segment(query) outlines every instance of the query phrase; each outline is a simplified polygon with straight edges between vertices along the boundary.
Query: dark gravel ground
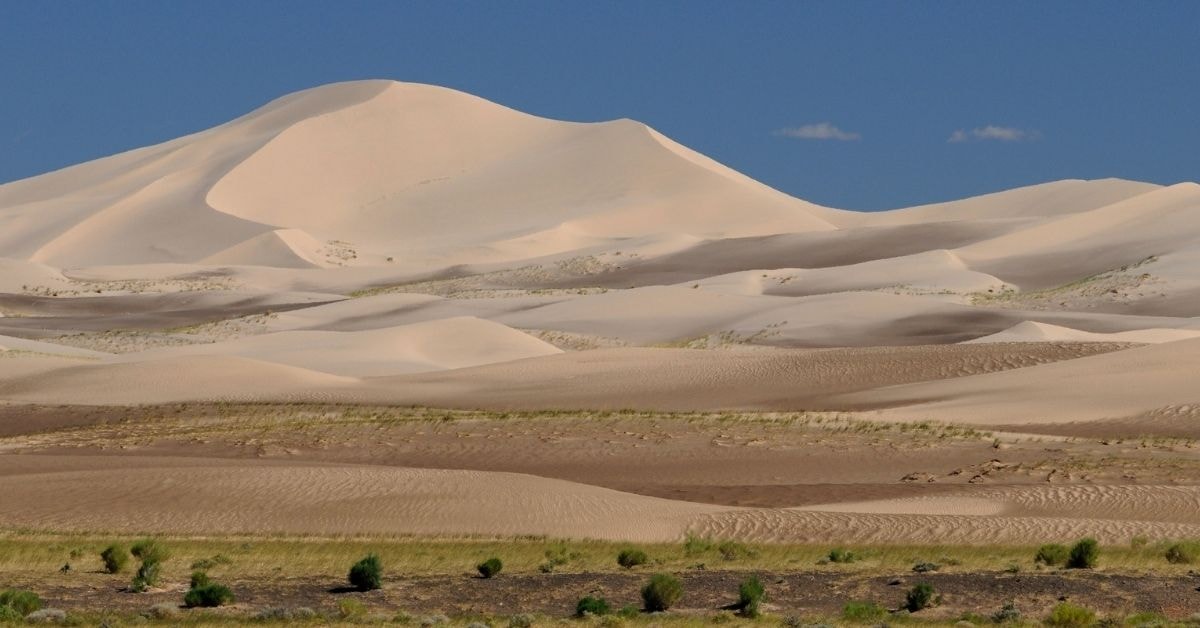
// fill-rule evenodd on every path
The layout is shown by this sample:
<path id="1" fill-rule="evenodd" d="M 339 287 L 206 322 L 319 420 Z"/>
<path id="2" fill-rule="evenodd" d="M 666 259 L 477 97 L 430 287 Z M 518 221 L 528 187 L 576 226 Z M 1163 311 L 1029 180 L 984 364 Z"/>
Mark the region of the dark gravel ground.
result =
<path id="1" fill-rule="evenodd" d="M 930 583 L 943 598 L 941 605 L 918 614 L 929 619 L 952 619 L 968 612 L 989 615 L 1011 600 L 1026 617 L 1041 618 L 1060 600 L 1069 600 L 1110 616 L 1152 611 L 1180 620 L 1200 611 L 1200 576 L 1111 575 L 1100 572 L 1011 573 L 907 573 L 894 576 L 806 572 L 756 572 L 768 589 L 767 613 L 808 617 L 837 617 L 846 601 L 871 601 L 890 609 L 900 607 L 907 589 L 920 582 Z M 363 593 L 338 589 L 342 583 L 302 578 L 241 579 L 227 581 L 237 596 L 237 604 L 220 612 L 246 616 L 266 607 L 307 607 L 322 612 L 334 612 L 340 599 L 357 599 L 372 613 L 445 614 L 451 616 L 532 613 L 554 617 L 570 616 L 578 599 L 586 594 L 607 598 L 614 607 L 640 603 L 639 591 L 650 573 L 635 571 L 624 573 L 502 574 L 488 581 L 468 574 L 386 579 L 382 590 Z M 41 594 L 47 606 L 72 611 L 135 614 L 156 604 L 181 602 L 184 584 L 136 595 L 125 590 L 125 578 L 82 573 L 48 587 L 33 580 L 3 583 L 7 587 L 29 588 Z M 689 614 L 713 614 L 736 601 L 737 585 L 752 572 L 695 570 L 681 573 L 685 594 L 676 611 Z"/>

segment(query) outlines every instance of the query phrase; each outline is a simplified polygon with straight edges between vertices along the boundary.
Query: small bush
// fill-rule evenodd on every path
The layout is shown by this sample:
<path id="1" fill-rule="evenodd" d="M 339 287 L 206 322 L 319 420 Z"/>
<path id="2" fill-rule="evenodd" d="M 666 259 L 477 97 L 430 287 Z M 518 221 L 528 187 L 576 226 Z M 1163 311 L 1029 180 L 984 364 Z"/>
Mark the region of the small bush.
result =
<path id="1" fill-rule="evenodd" d="M 627 604 L 618 611 L 617 610 L 617 615 L 623 618 L 629 619 L 630 618 L 636 618 L 640 612 L 637 606 L 633 604 Z"/>
<path id="2" fill-rule="evenodd" d="M 689 556 L 694 556 L 708 552 L 712 550 L 714 546 L 714 542 L 708 537 L 701 537 L 689 532 L 684 540 L 684 547 L 685 553 Z"/>
<path id="3" fill-rule="evenodd" d="M 349 584 L 361 591 L 380 589 L 382 582 L 382 563 L 377 554 L 369 554 L 353 565 L 350 569 L 347 576 Z"/>
<path id="4" fill-rule="evenodd" d="M 1069 551 L 1066 546 L 1059 544 L 1046 544 L 1039 547 L 1035 556 L 1035 562 L 1050 566 L 1055 566 L 1064 564 L 1069 556 Z"/>
<path id="5" fill-rule="evenodd" d="M 842 611 L 842 617 L 845 621 L 853 623 L 873 623 L 885 617 L 889 613 L 886 609 L 879 605 L 873 602 L 866 602 L 852 601 L 845 604 Z"/>
<path id="6" fill-rule="evenodd" d="M 46 608 L 27 614 L 24 619 L 28 623 L 34 624 L 47 623 L 54 624 L 65 623 L 67 619 L 67 614 L 64 610 L 52 608 Z"/>
<path id="7" fill-rule="evenodd" d="M 919 583 L 907 592 L 904 608 L 911 612 L 916 612 L 929 607 L 935 603 L 935 591 L 931 584 L 925 583 Z"/>
<path id="8" fill-rule="evenodd" d="M 160 563 L 164 561 L 169 557 L 169 553 L 165 546 L 154 539 L 143 539 L 132 546 L 130 551 L 133 556 L 145 563 L 149 562 Z"/>
<path id="9" fill-rule="evenodd" d="M 668 610 L 672 606 L 682 597 L 683 589 L 681 582 L 672 575 L 660 573 L 653 575 L 646 586 L 642 589 L 641 594 L 645 609 L 650 612 L 656 612 Z"/>
<path id="10" fill-rule="evenodd" d="M 734 541 L 729 540 L 720 542 L 717 546 L 717 550 L 725 560 L 735 560 L 752 557 L 755 553 L 744 544 Z"/>
<path id="11" fill-rule="evenodd" d="M 1135 613 L 1125 618 L 1123 623 L 1128 626 L 1133 626 L 1143 628 L 1163 627 L 1177 625 L 1160 613 L 1146 611 Z M 1100 622 L 1105 624 L 1105 619 Z"/>
<path id="12" fill-rule="evenodd" d="M 763 585 L 757 576 L 752 576 L 739 584 L 738 595 L 738 608 L 742 615 L 746 617 L 753 618 L 758 616 L 761 603 L 765 600 L 765 590 Z"/>
<path id="13" fill-rule="evenodd" d="M 355 619 L 360 618 L 366 615 L 366 607 L 358 600 L 346 598 L 338 600 L 337 604 L 338 610 L 338 617 L 341 619 Z"/>
<path id="14" fill-rule="evenodd" d="M 995 613 L 991 617 L 992 621 L 996 623 L 1016 623 L 1021 621 L 1021 615 L 1015 606 L 1014 602 L 1011 601 L 1006 603 Z"/>
<path id="15" fill-rule="evenodd" d="M 606 615 L 610 613 L 611 609 L 607 601 L 603 598 L 587 596 L 577 601 L 575 612 L 576 616 L 583 617 L 588 614 L 595 615 Z"/>
<path id="16" fill-rule="evenodd" d="M 491 578 L 497 575 L 502 571 L 503 565 L 502 561 L 496 557 L 492 557 L 478 564 L 476 568 L 481 576 L 486 579 Z"/>
<path id="17" fill-rule="evenodd" d="M 1192 542 L 1181 542 L 1175 543 L 1168 547 L 1165 553 L 1165 557 L 1167 561 L 1173 564 L 1191 564 L 1197 561 L 1200 556 L 1200 542 L 1190 541 Z"/>
<path id="18" fill-rule="evenodd" d="M 9 606 L 0 605 L 0 623 L 17 623 L 23 620 L 23 616 Z"/>
<path id="19" fill-rule="evenodd" d="M 1053 608 L 1044 623 L 1049 626 L 1066 627 L 1084 627 L 1092 625 L 1096 622 L 1096 616 L 1094 612 L 1084 607 L 1072 604 L 1068 602 L 1062 602 Z"/>
<path id="20" fill-rule="evenodd" d="M 170 603 L 160 603 L 152 606 L 140 615 L 148 619 L 156 619 L 160 620 L 167 619 L 171 619 L 177 617 L 180 613 L 177 605 Z"/>
<path id="21" fill-rule="evenodd" d="M 556 568 L 580 557 L 579 552 L 569 550 L 567 546 L 560 543 L 546 549 L 544 553 L 546 561 L 539 566 L 539 570 L 543 573 L 550 573 L 554 572 Z"/>
<path id="22" fill-rule="evenodd" d="M 1098 561 L 1099 549 L 1097 541 L 1091 538 L 1086 538 L 1077 542 L 1071 549 L 1067 563 L 1067 567 L 1073 569 L 1090 569 L 1095 567 Z"/>
<path id="23" fill-rule="evenodd" d="M 129 559 L 129 552 L 122 546 L 117 544 L 113 544 L 104 549 L 100 554 L 106 573 L 115 574 L 123 571 L 127 564 Z"/>
<path id="24" fill-rule="evenodd" d="M 532 628 L 535 622 L 535 617 L 530 614 L 517 614 L 509 618 L 508 628 Z"/>
<path id="25" fill-rule="evenodd" d="M 7 589 L 9 590 L 0 590 L 0 607 L 6 607 L 16 612 L 21 617 L 38 610 L 42 608 L 42 602 L 39 596 L 35 593 L 25 590 Z"/>
<path id="26" fill-rule="evenodd" d="M 211 581 L 206 572 L 200 571 L 195 571 L 191 574 L 190 581 L 190 588 L 195 588 L 204 586 L 210 584 Z"/>
<path id="27" fill-rule="evenodd" d="M 617 561 L 620 566 L 628 569 L 645 564 L 649 561 L 648 555 L 642 550 L 634 548 L 623 549 L 618 555 Z"/>
<path id="28" fill-rule="evenodd" d="M 292 613 L 290 608 L 284 607 L 266 607 L 259 610 L 254 616 L 255 619 L 261 621 L 279 621 L 292 619 Z"/>
<path id="29" fill-rule="evenodd" d="M 919 573 L 924 573 L 937 571 L 940 569 L 940 565 L 930 562 L 921 562 L 913 565 L 912 571 Z"/>
<path id="30" fill-rule="evenodd" d="M 234 602 L 234 596 L 228 587 L 207 581 L 204 585 L 192 587 L 184 596 L 184 603 L 188 608 L 201 607 L 215 607 Z"/>
<path id="31" fill-rule="evenodd" d="M 143 592 L 157 585 L 161 572 L 161 564 L 158 562 L 143 562 L 139 567 L 131 584 L 131 590 L 138 593 Z"/>
<path id="32" fill-rule="evenodd" d="M 217 554 L 210 558 L 203 558 L 196 561 L 191 564 L 191 568 L 195 570 L 208 570 L 218 566 L 232 564 L 233 560 L 221 554 Z"/>
<path id="33" fill-rule="evenodd" d="M 843 548 L 835 548 L 829 551 L 827 558 L 828 558 L 829 562 L 838 563 L 851 563 L 857 561 L 858 557 L 850 551 Z"/>

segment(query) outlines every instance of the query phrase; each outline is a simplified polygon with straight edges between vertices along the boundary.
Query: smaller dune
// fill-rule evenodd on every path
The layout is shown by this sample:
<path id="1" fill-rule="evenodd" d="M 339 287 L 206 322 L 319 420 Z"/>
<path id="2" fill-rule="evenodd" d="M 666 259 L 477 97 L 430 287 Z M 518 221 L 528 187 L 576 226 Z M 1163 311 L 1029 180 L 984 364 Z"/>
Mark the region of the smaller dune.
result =
<path id="1" fill-rule="evenodd" d="M 101 358 L 110 355 L 105 353 L 40 341 L 17 338 L 9 336 L 0 335 L 0 354 L 7 352 L 24 352 L 65 357 L 86 358 Z"/>
<path id="2" fill-rule="evenodd" d="M 40 403 L 86 404 L 147 404 L 205 400 L 227 401 L 234 400 L 245 401 L 311 399 L 320 398 L 322 392 L 355 386 L 358 380 L 285 365 L 233 356 L 185 355 L 127 363 L 102 363 L 74 366 L 17 377 L 0 382 L 0 396 L 7 400 Z"/>
<path id="3" fill-rule="evenodd" d="M 1102 333 L 1088 332 L 1065 327 L 1030 321 L 1025 321 L 1006 330 L 962 343 L 967 344 L 1001 343 L 1008 342 L 1088 342 L 1158 344 L 1200 337 L 1200 330 L 1163 328 L 1142 329 L 1111 333 Z"/>
<path id="4" fill-rule="evenodd" d="M 281 268 L 311 268 L 324 266 L 320 253 L 321 243 L 310 235 L 299 229 L 277 229 L 254 237 L 202 259 L 200 264 L 228 265 L 267 266 Z"/>
<path id="5" fill-rule="evenodd" d="M 236 339 L 217 343 L 160 349 L 120 358 L 123 362 L 139 362 L 151 358 L 204 355 L 219 356 L 235 356 L 350 377 L 372 377 L 453 369 L 561 353 L 560 349 L 524 333 L 497 323 L 472 317 L 456 317 L 407 325 L 362 331 L 286 331 Z"/>

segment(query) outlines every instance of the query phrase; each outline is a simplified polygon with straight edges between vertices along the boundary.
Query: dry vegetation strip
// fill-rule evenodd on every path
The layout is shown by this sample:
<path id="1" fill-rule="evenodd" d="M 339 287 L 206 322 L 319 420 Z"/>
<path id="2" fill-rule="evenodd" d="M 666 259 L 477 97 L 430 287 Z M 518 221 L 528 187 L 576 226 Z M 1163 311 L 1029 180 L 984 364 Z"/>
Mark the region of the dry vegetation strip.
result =
<path id="1" fill-rule="evenodd" d="M 626 569 L 616 558 L 627 544 L 543 539 L 353 539 L 233 537 L 159 539 L 170 551 L 160 586 L 140 595 L 127 591 L 130 573 L 104 574 L 98 553 L 112 541 L 131 543 L 133 538 L 10 531 L 0 535 L 0 580 L 6 586 L 36 591 L 50 606 L 67 610 L 76 623 L 120 625 L 147 621 L 140 616 L 152 607 L 166 606 L 156 624 L 227 625 L 289 609 L 314 609 L 311 621 L 274 617 L 286 623 L 334 624 L 396 622 L 431 625 L 444 615 L 450 625 L 482 620 L 492 626 L 557 623 L 571 614 L 576 600 L 586 595 L 603 595 L 618 607 L 637 603 L 639 588 L 652 573 L 668 572 L 680 575 L 686 596 L 669 616 L 636 615 L 605 622 L 670 625 L 741 621 L 726 609 L 736 598 L 737 584 L 753 573 L 766 584 L 768 621 L 798 624 L 841 622 L 845 603 L 863 600 L 891 610 L 899 606 L 913 583 L 929 582 L 944 598 L 938 607 L 910 616 L 896 615 L 888 620 L 940 626 L 966 618 L 980 624 L 1011 599 L 1028 618 L 1042 618 L 1063 596 L 1119 619 L 1134 613 L 1156 613 L 1180 619 L 1200 609 L 1196 578 L 1187 564 L 1167 562 L 1165 543 L 1103 548 L 1098 570 L 1068 570 L 1036 564 L 1034 547 L 874 546 L 848 548 L 856 557 L 850 562 L 829 562 L 831 547 L 808 545 L 746 545 L 694 538 L 684 543 L 642 545 L 649 562 Z M 167 611 L 178 604 L 187 579 L 196 568 L 231 586 L 239 602 L 214 611 Z M 369 552 L 378 553 L 386 570 L 381 591 L 353 592 L 344 589 L 347 567 Z M 487 581 L 476 578 L 474 565 L 489 555 L 504 557 L 504 573 Z M 938 570 L 914 574 L 913 566 L 933 562 Z"/>

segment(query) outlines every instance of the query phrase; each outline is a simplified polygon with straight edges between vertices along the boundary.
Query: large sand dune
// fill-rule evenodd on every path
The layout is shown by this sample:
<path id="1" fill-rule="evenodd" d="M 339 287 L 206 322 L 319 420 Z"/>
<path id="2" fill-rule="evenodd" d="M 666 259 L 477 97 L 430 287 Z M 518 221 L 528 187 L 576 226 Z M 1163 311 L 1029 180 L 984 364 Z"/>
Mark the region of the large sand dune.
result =
<path id="1" fill-rule="evenodd" d="M 1200 185 L 1184 182 L 1166 186 L 1117 179 L 1053 181 L 956 201 L 871 213 L 821 207 L 772 189 L 632 120 L 574 122 L 543 119 L 447 88 L 389 81 L 358 81 L 323 86 L 285 96 L 228 123 L 177 139 L 0 186 L 0 403 L 115 407 L 188 402 L 314 402 L 536 410 L 591 409 L 831 411 L 893 421 L 929 420 L 1050 433 L 1192 433 L 1200 402 Z M 13 458 L 0 456 L 4 525 L 190 531 L 196 516 L 244 531 L 539 534 L 673 540 L 689 529 L 759 539 L 910 539 L 936 529 L 946 541 L 1016 540 L 1087 533 L 1115 539 L 1134 533 L 1140 511 L 1154 536 L 1200 535 L 1199 523 L 1177 506 L 1196 495 L 1170 487 L 986 491 L 913 500 L 838 499 L 839 505 L 798 510 L 700 507 L 547 478 L 387 466 L 204 464 L 183 471 L 160 460 L 132 466 L 15 470 Z M 205 500 L 163 499 L 193 473 L 204 473 Z M 107 512 L 89 497 L 101 487 L 120 485 L 129 510 Z M 470 521 L 470 502 L 489 512 L 487 525 Z M 67 498 L 38 502 L 47 489 Z M 46 418 L 46 428 L 78 423 Z M 358 524 L 338 513 L 353 506 Z"/>

